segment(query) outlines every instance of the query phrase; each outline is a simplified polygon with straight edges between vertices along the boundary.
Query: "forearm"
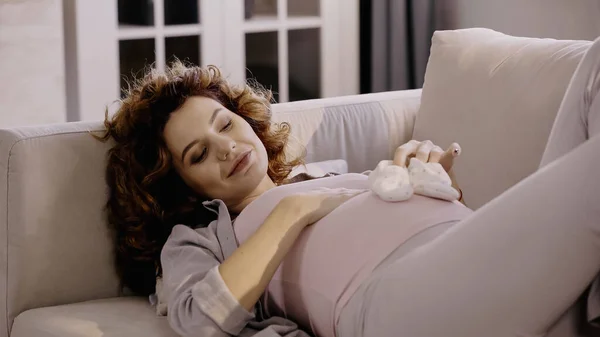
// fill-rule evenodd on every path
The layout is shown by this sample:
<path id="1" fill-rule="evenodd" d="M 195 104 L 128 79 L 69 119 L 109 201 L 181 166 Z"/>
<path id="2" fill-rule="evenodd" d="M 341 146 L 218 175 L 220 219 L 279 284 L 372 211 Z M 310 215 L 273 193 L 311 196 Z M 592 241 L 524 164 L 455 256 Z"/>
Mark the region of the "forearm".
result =
<path id="1" fill-rule="evenodd" d="M 235 250 L 233 254 L 219 266 L 219 271 L 223 280 L 233 295 L 246 310 L 251 311 L 264 291 L 281 262 L 305 226 L 300 219 L 297 212 L 283 210 L 283 208 L 276 207 L 257 231 Z"/>

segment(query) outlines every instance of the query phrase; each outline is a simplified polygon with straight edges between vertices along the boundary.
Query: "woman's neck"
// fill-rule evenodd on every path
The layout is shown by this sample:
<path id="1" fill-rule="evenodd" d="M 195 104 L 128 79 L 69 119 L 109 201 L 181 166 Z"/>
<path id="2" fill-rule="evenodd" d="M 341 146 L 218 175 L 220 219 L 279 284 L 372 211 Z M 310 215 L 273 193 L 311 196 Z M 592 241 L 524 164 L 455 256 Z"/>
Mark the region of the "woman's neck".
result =
<path id="1" fill-rule="evenodd" d="M 238 203 L 229 207 L 230 211 L 234 214 L 238 214 L 248 205 L 259 197 L 264 193 L 269 190 L 277 186 L 271 179 L 267 174 L 265 177 L 253 191 Z"/>

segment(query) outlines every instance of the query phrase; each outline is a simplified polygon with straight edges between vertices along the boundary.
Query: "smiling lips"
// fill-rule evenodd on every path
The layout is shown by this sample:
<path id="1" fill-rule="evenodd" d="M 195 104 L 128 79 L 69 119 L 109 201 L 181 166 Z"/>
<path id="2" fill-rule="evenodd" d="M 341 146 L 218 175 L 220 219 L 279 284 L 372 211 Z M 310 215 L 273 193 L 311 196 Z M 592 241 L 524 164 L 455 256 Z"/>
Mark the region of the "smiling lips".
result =
<path id="1" fill-rule="evenodd" d="M 251 149 L 237 156 L 232 165 L 232 168 L 227 177 L 230 177 L 242 171 L 247 167 L 249 163 L 249 158 L 251 153 Z"/>

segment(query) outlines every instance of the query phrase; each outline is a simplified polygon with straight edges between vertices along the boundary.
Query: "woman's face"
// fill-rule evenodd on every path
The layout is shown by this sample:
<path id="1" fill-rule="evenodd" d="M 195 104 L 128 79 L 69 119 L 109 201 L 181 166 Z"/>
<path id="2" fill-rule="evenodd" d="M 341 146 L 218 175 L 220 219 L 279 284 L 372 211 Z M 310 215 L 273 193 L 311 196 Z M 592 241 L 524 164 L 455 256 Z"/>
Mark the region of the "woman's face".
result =
<path id="1" fill-rule="evenodd" d="M 164 137 L 172 158 L 174 166 L 184 181 L 199 194 L 211 199 L 222 199 L 231 209 L 253 195 L 259 193 L 260 186 L 267 184 L 270 180 L 267 174 L 268 160 L 266 149 L 251 127 L 243 118 L 228 110 L 218 102 L 208 97 L 189 97 L 180 108 L 172 113 L 164 129 Z"/>

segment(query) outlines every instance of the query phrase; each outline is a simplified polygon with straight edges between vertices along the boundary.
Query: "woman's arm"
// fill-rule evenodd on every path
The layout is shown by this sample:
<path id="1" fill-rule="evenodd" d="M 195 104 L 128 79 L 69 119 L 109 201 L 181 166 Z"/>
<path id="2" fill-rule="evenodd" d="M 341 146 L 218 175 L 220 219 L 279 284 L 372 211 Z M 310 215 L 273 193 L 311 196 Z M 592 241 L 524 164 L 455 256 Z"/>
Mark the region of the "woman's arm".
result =
<path id="1" fill-rule="evenodd" d="M 253 313 L 243 308 L 231 294 L 222 279 L 218 271 L 218 267 L 223 255 L 216 233 L 216 220 L 207 227 L 194 230 L 186 226 L 180 225 L 174 227 L 161 253 L 161 263 L 163 271 L 162 285 L 161 300 L 168 303 L 168 320 L 171 328 L 180 335 L 197 335 L 211 337 L 237 336 L 254 317 Z"/>
<path id="2" fill-rule="evenodd" d="M 183 226 L 175 226 L 161 253 L 161 262 L 163 269 L 163 291 L 168 303 L 168 317 L 171 327 L 181 335 L 222 336 L 230 335 L 237 336 L 254 317 L 252 309 L 266 288 L 274 273 L 304 227 L 317 221 L 347 200 L 365 191 L 346 189 L 322 189 L 287 197 L 280 201 L 257 231 L 220 264 L 222 253 L 216 233 L 216 221 L 208 227 L 196 230 Z"/>
<path id="3" fill-rule="evenodd" d="M 299 208 L 283 207 L 275 208 L 259 229 L 234 251 L 235 252 L 219 266 L 219 271 L 223 280 L 233 295 L 245 309 L 250 311 L 263 293 L 282 260 L 299 235 L 306 224 L 301 218 Z"/>
<path id="4" fill-rule="evenodd" d="M 236 249 L 233 254 L 219 266 L 219 271 L 223 280 L 233 295 L 243 307 L 249 310 L 254 306 L 266 288 L 281 262 L 301 232 L 306 226 L 314 223 L 351 198 L 366 191 L 364 190 L 342 189 L 321 189 L 284 198 L 269 215 L 261 227 L 247 240 Z"/>
<path id="5" fill-rule="evenodd" d="M 256 233 L 236 249 L 233 254 L 220 264 L 218 258 L 222 253 L 216 234 L 215 224 L 197 231 L 183 226 L 176 226 L 162 251 L 163 279 L 163 290 L 168 303 L 168 319 L 172 328 L 181 335 L 194 335 L 210 337 L 238 336 L 247 324 L 254 319 L 253 307 L 263 292 L 280 262 L 304 227 L 297 214 L 293 212 L 285 212 L 277 206 Z"/>

